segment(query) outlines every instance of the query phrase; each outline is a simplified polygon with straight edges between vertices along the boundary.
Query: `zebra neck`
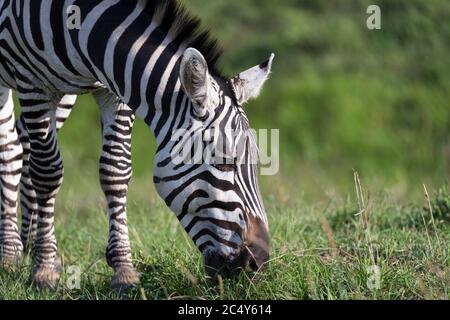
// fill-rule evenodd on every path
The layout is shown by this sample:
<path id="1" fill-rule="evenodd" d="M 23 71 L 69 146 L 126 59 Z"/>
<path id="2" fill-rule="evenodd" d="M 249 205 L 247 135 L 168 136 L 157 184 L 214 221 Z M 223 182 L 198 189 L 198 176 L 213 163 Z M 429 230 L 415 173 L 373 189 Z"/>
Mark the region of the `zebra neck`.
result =
<path id="1" fill-rule="evenodd" d="M 158 67 L 159 62 L 157 62 L 156 69 L 153 69 L 149 75 L 149 81 L 145 91 L 145 98 L 135 110 L 137 116 L 144 120 L 154 134 L 157 141 L 165 138 L 160 136 L 164 134 L 169 128 L 174 129 L 178 128 L 184 124 L 184 120 L 179 118 L 184 109 L 190 107 L 191 101 L 182 89 L 181 83 L 179 80 L 179 62 L 181 59 L 181 54 L 171 54 L 169 51 L 162 54 L 170 57 L 160 57 L 161 60 L 170 60 L 165 66 Z"/>
<path id="2" fill-rule="evenodd" d="M 87 67 L 97 79 L 120 97 L 122 101 L 135 111 L 138 116 L 144 120 L 158 138 L 163 131 L 166 124 L 176 118 L 176 113 L 180 110 L 182 103 L 186 103 L 186 97 L 181 88 L 179 77 L 179 64 L 182 55 L 187 46 L 183 40 L 174 36 L 177 24 L 166 27 L 155 6 L 153 14 L 145 6 L 139 5 L 132 6 L 128 1 L 102 1 L 95 5 L 89 2 L 77 1 L 75 3 L 89 7 L 78 37 L 79 47 L 86 60 Z"/>
<path id="3" fill-rule="evenodd" d="M 192 109 L 192 103 L 188 96 L 184 92 L 181 88 L 181 83 L 177 79 L 174 84 L 167 84 L 163 90 L 155 96 L 154 108 L 153 111 L 145 108 L 137 109 L 137 115 L 145 121 L 155 136 L 158 147 L 159 150 L 168 143 L 176 131 L 187 127 L 189 124 L 190 115 L 189 114 Z M 178 75 L 178 71 L 176 71 L 177 77 Z"/>

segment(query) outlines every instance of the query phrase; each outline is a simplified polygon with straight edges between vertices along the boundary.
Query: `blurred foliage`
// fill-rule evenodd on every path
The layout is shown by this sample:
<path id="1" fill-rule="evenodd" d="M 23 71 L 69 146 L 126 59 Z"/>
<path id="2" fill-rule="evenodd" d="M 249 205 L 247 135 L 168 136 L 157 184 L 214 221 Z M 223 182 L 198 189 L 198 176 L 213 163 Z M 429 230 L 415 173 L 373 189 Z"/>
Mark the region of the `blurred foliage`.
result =
<path id="1" fill-rule="evenodd" d="M 450 176 L 450 5 L 449 1 L 403 0 L 368 1 L 330 0 L 294 0 L 272 1 L 267 0 L 211 1 L 191 0 L 192 7 L 220 39 L 225 50 L 225 70 L 231 74 L 261 61 L 272 51 L 276 53 L 273 74 L 261 97 L 246 108 L 254 127 L 280 128 L 283 173 L 289 172 L 301 162 L 314 163 L 322 170 L 335 172 L 343 170 L 349 178 L 351 167 L 390 183 L 396 183 L 400 180 L 427 180 L 438 183 Z M 381 30 L 370 30 L 366 28 L 367 6 L 377 3 L 381 9 Z"/>
<path id="2" fill-rule="evenodd" d="M 280 1 L 264 0 L 186 0 L 185 2 L 219 40 L 225 51 L 222 63 L 225 74 L 232 75 L 265 60 L 272 51 L 276 54 L 272 75 L 259 98 L 248 105 L 247 109 L 253 128 L 280 128 L 281 172 L 277 177 L 263 177 L 263 190 L 282 196 L 287 192 L 296 190 L 322 194 L 325 189 L 345 187 L 352 192 L 352 168 L 357 169 L 371 186 L 377 180 L 381 188 L 391 186 L 402 189 L 401 195 L 408 195 L 411 188 L 421 194 L 421 181 L 436 187 L 448 182 L 450 167 L 450 6 L 449 0 L 376 0 L 381 9 L 381 30 L 367 30 L 366 23 L 368 5 L 373 4 L 373 0 L 284 0 Z M 61 133 L 63 150 L 67 169 L 72 165 L 96 173 L 100 147 L 100 131 L 98 111 L 89 95 L 81 98 L 77 108 Z M 151 176 L 155 139 L 139 120 L 133 135 L 133 164 L 137 179 Z M 69 180 L 82 179 L 74 174 Z"/>
<path id="3" fill-rule="evenodd" d="M 439 190 L 436 197 L 435 198 L 431 204 L 431 208 L 434 215 L 437 219 L 440 219 L 450 221 L 450 194 L 447 186 L 440 188 Z"/>

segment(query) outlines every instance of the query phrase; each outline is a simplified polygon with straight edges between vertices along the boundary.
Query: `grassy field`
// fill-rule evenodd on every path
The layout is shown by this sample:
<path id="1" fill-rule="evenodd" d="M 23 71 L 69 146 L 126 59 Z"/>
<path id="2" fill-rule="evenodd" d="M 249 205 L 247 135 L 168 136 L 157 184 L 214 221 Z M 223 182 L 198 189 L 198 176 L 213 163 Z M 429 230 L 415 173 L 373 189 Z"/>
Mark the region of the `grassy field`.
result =
<path id="1" fill-rule="evenodd" d="M 129 221 L 135 265 L 142 275 L 140 287 L 127 297 L 135 299 L 309 299 L 450 299 L 450 196 L 446 188 L 431 193 L 429 201 L 403 206 L 387 194 L 372 194 L 363 187 L 361 192 L 351 194 L 345 199 L 330 195 L 328 201 L 312 204 L 300 199 L 285 205 L 271 195 L 265 199 L 269 216 L 272 245 L 270 262 L 267 270 L 258 274 L 242 274 L 238 280 L 224 280 L 223 284 L 213 285 L 205 279 L 201 265 L 201 257 L 172 214 L 156 196 L 139 201 L 139 193 L 133 191 L 129 207 Z M 56 229 L 60 253 L 66 270 L 56 292 L 36 291 L 30 283 L 30 259 L 26 258 L 20 268 L 12 273 L 0 272 L 0 299 L 113 299 L 118 297 L 109 287 L 112 271 L 107 265 L 103 254 L 107 239 L 107 220 L 100 190 L 79 188 L 76 193 L 69 187 L 64 189 L 58 205 Z M 70 289 L 72 266 L 81 268 L 80 289 Z M 144 187 L 133 184 L 132 191 Z"/>

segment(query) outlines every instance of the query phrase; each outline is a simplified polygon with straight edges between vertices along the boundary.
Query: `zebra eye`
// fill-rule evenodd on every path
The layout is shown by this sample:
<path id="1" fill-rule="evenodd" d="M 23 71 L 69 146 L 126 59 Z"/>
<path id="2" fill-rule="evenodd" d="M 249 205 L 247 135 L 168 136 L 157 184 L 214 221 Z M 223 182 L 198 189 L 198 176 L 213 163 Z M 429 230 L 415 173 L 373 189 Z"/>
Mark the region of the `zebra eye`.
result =
<path id="1" fill-rule="evenodd" d="M 234 163 L 230 163 L 228 164 L 213 164 L 213 168 L 214 167 L 219 170 L 222 171 L 226 172 L 233 171 L 236 169 L 236 164 Z"/>

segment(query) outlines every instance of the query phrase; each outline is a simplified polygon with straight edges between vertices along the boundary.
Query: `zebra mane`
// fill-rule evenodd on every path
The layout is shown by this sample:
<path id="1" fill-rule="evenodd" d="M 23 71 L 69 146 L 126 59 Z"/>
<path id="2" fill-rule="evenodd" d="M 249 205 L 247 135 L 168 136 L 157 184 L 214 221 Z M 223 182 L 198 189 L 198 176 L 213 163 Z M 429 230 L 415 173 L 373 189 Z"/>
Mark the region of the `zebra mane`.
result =
<path id="1" fill-rule="evenodd" d="M 210 31 L 201 26 L 201 20 L 188 11 L 181 1 L 177 0 L 145 0 L 145 11 L 152 17 L 157 17 L 161 22 L 161 28 L 166 31 L 171 29 L 175 30 L 175 41 L 186 44 L 188 47 L 192 47 L 201 52 L 207 62 L 210 73 L 221 77 L 221 71 L 218 64 L 219 59 L 222 54 L 222 49 L 219 45 L 217 39 L 211 36 Z"/>

